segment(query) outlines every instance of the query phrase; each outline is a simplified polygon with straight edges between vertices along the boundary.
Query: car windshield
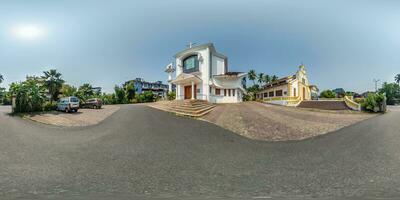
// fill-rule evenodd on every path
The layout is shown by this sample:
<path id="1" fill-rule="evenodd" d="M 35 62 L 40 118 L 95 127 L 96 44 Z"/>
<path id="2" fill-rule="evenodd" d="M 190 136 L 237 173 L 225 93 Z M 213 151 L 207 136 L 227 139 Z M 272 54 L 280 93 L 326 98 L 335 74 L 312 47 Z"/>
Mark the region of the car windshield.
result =
<path id="1" fill-rule="evenodd" d="M 79 100 L 77 98 L 73 97 L 69 99 L 71 100 L 69 101 L 74 102 L 79 102 Z"/>

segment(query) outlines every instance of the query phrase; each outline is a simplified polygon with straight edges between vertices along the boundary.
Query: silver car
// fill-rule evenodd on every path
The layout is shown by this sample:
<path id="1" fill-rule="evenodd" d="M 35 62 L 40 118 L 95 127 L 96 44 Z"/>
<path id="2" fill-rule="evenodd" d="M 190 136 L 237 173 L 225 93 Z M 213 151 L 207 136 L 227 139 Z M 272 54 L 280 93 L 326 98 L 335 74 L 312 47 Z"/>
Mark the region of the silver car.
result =
<path id="1" fill-rule="evenodd" d="M 72 96 L 68 97 L 60 98 L 57 103 L 57 110 L 61 111 L 70 112 L 77 112 L 79 108 L 79 100 L 78 98 L 74 96 Z"/>

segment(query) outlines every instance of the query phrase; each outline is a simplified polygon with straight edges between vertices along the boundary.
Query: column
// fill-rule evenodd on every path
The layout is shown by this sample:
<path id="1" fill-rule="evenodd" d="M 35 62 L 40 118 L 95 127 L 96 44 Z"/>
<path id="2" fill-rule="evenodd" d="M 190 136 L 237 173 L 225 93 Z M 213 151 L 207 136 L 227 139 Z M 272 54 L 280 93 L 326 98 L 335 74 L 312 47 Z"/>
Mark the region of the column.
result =
<path id="1" fill-rule="evenodd" d="M 194 93 L 195 95 L 194 87 L 194 83 L 192 80 L 191 85 L 191 99 L 194 99 Z"/>

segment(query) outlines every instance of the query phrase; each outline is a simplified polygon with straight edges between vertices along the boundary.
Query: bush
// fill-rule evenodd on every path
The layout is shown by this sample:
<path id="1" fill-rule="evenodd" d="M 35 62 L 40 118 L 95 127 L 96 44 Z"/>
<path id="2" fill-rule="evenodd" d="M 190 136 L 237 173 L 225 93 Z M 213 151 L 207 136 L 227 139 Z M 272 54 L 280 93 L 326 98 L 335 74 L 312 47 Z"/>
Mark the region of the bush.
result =
<path id="1" fill-rule="evenodd" d="M 135 97 L 137 101 L 137 103 L 153 102 L 155 100 L 154 95 L 152 92 L 148 91 L 147 91 L 143 93 L 135 96 Z"/>
<path id="2" fill-rule="evenodd" d="M 56 110 L 57 106 L 57 103 L 56 102 L 50 103 L 52 102 L 46 102 L 43 106 L 43 111 L 49 111 Z"/>
<path id="3" fill-rule="evenodd" d="M 336 93 L 331 90 L 325 90 L 321 92 L 320 95 L 321 98 L 334 98 L 336 97 Z"/>
<path id="4" fill-rule="evenodd" d="M 15 113 L 26 112 L 42 111 L 44 102 L 45 102 L 45 98 L 44 94 L 45 92 L 43 87 L 41 87 L 37 80 L 27 80 L 27 81 L 20 83 L 15 83 L 10 86 L 10 91 L 11 89 L 12 94 L 14 94 L 16 98 L 16 106 L 14 111 Z"/>
<path id="5" fill-rule="evenodd" d="M 361 104 L 362 108 L 368 111 L 374 112 L 378 112 L 380 109 L 380 107 L 385 99 L 385 96 L 381 94 L 378 94 L 370 93 L 367 98 L 365 98 L 363 102 Z"/>
<path id="6" fill-rule="evenodd" d="M 252 100 L 252 95 L 248 94 L 243 94 L 242 100 L 244 101 L 248 101 Z"/>
<path id="7" fill-rule="evenodd" d="M 176 92 L 169 92 L 167 96 L 168 100 L 175 100 L 176 98 Z"/>

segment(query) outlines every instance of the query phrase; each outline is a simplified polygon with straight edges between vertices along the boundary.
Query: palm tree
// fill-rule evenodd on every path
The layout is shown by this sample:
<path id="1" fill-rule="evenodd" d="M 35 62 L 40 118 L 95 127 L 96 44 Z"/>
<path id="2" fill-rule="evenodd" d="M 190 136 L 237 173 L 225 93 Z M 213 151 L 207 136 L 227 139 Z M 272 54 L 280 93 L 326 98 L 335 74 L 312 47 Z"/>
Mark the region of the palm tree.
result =
<path id="1" fill-rule="evenodd" d="M 64 82 L 65 81 L 61 78 L 62 76 L 62 74 L 58 72 L 54 69 L 50 69 L 52 70 L 42 72 L 45 74 L 41 77 L 44 79 L 44 86 L 48 89 L 48 93 L 51 95 L 50 102 L 51 103 L 54 101 L 52 100 L 57 100 L 59 92 L 62 87 L 62 85 Z"/>
<path id="2" fill-rule="evenodd" d="M 0 74 L 0 85 L 2 83 L 4 79 L 2 74 Z"/>
<path id="3" fill-rule="evenodd" d="M 264 81 L 266 84 L 270 83 L 271 79 L 271 77 L 267 74 L 265 75 L 264 76 Z"/>
<path id="4" fill-rule="evenodd" d="M 397 74 L 395 77 L 395 81 L 399 86 L 400 84 L 400 74 Z"/>
<path id="5" fill-rule="evenodd" d="M 274 82 L 278 80 L 278 77 L 275 75 L 273 75 L 271 79 L 271 82 Z"/>
<path id="6" fill-rule="evenodd" d="M 253 85 L 255 85 L 255 79 L 257 78 L 257 74 L 256 74 L 255 70 L 250 70 L 248 74 L 248 76 L 249 80 L 253 81 Z"/>
<path id="7" fill-rule="evenodd" d="M 264 73 L 259 73 L 257 77 L 257 80 L 260 85 L 262 85 L 262 84 L 264 81 Z"/>

